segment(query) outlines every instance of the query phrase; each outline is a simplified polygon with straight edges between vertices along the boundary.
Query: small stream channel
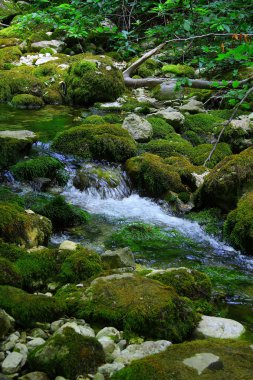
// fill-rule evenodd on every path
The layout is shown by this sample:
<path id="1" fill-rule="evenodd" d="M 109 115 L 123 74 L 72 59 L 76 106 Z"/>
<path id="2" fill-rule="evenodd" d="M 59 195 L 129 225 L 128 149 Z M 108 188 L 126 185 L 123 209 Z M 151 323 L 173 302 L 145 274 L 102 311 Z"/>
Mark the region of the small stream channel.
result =
<path id="1" fill-rule="evenodd" d="M 231 285 L 233 289 L 233 294 L 227 300 L 228 317 L 233 318 L 247 325 L 253 336 L 253 257 L 242 255 L 231 247 L 204 232 L 198 223 L 173 215 L 172 211 L 162 202 L 157 202 L 151 199 L 143 197 L 132 191 L 128 178 L 120 166 L 110 166 L 106 163 L 84 162 L 60 155 L 50 150 L 50 142 L 57 133 L 77 124 L 73 120 L 77 118 L 83 110 L 64 107 L 46 107 L 42 110 L 36 111 L 25 111 L 15 110 L 5 105 L 0 105 L 0 130 L 28 129 L 38 133 L 41 142 L 34 145 L 35 151 L 39 154 L 49 154 L 61 160 L 70 174 L 70 180 L 61 193 L 69 202 L 87 211 L 93 216 L 89 226 L 53 235 L 51 244 L 55 245 L 66 239 L 70 239 L 91 247 L 101 253 L 105 248 L 105 242 L 110 235 L 124 225 L 135 222 L 142 222 L 160 227 L 170 238 L 171 244 L 161 251 L 154 248 L 135 253 L 137 262 L 147 266 L 158 268 L 185 266 L 202 269 L 208 266 L 217 268 L 226 275 L 228 269 L 240 273 L 239 280 L 234 284 L 231 276 L 231 284 L 224 285 L 224 290 Z M 95 168 L 104 171 L 109 171 L 118 178 L 118 182 L 114 187 L 108 186 L 108 183 L 94 177 L 94 183 L 83 191 L 77 189 L 73 184 L 76 172 L 80 169 L 90 172 Z M 24 193 L 32 190 L 14 182 L 12 185 Z"/>

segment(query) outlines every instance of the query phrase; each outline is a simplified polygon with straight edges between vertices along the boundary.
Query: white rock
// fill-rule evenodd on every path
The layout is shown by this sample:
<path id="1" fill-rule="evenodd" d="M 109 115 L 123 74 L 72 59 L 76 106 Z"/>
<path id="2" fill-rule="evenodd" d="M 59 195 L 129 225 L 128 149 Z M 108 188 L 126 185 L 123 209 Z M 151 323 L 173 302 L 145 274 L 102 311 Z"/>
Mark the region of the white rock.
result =
<path id="1" fill-rule="evenodd" d="M 95 333 L 93 329 L 88 325 L 87 324 L 83 325 L 81 325 L 76 322 L 68 322 L 64 324 L 57 332 L 61 333 L 63 329 L 67 327 L 70 328 L 71 328 L 77 333 L 83 336 L 88 337 L 95 337 Z"/>
<path id="2" fill-rule="evenodd" d="M 105 353 L 107 363 L 108 362 L 113 361 L 114 359 L 120 355 L 120 349 L 117 345 L 111 338 L 104 336 L 98 339 L 98 340 L 101 344 Z"/>
<path id="3" fill-rule="evenodd" d="M 198 326 L 195 331 L 196 337 L 205 338 L 209 338 L 232 339 L 236 339 L 240 337 L 245 331 L 245 329 L 243 325 L 236 321 L 229 319 L 217 317 L 205 316 L 203 315 L 201 320 Z"/>
<path id="4" fill-rule="evenodd" d="M 211 353 L 199 353 L 194 356 L 190 358 L 183 360 L 183 363 L 189 367 L 196 369 L 198 373 L 198 375 L 201 375 L 204 370 L 212 364 L 217 362 L 219 361 L 219 357 Z"/>
<path id="5" fill-rule="evenodd" d="M 53 322 L 52 322 L 50 326 L 51 333 L 52 332 L 54 333 L 55 332 L 63 326 L 65 322 L 62 320 L 58 320 Z"/>
<path id="6" fill-rule="evenodd" d="M 132 113 L 125 118 L 123 123 L 122 128 L 127 130 L 132 136 L 136 141 L 142 142 L 149 141 L 151 138 L 153 134 L 153 130 L 152 125 L 144 118 L 136 114 Z"/>
<path id="7" fill-rule="evenodd" d="M 60 250 L 67 250 L 74 251 L 78 248 L 77 247 L 78 244 L 72 241 L 66 240 L 62 242 L 59 247 Z"/>
<path id="8" fill-rule="evenodd" d="M 35 65 L 37 66 L 47 63 L 51 61 L 54 61 L 60 59 L 57 57 L 51 57 L 53 56 L 48 57 L 44 56 L 45 57 L 40 57 L 37 61 L 36 59 Z"/>
<path id="9" fill-rule="evenodd" d="M 30 131 L 26 130 L 13 131 L 9 130 L 7 131 L 1 131 L 0 133 L 0 137 L 5 137 L 14 138 L 20 140 L 24 140 L 31 139 L 35 140 L 36 138 L 36 134 Z"/>
<path id="10" fill-rule="evenodd" d="M 167 121 L 174 127 L 179 127 L 183 125 L 185 120 L 185 119 L 184 115 L 173 108 L 169 107 L 168 108 L 161 110 L 160 110 L 154 114 L 162 117 Z"/>
<path id="11" fill-rule="evenodd" d="M 2 370 L 4 374 L 13 374 L 19 371 L 25 363 L 26 361 L 26 357 L 25 357 L 20 353 L 16 352 L 12 352 L 6 357 L 2 364 Z"/>
<path id="12" fill-rule="evenodd" d="M 98 372 L 102 374 L 103 375 L 111 377 L 113 374 L 117 372 L 123 368 L 124 368 L 124 364 L 123 363 L 119 363 L 116 362 L 112 363 L 108 363 L 98 368 Z"/>
<path id="13" fill-rule="evenodd" d="M 28 353 L 28 349 L 26 345 L 22 343 L 17 343 L 14 348 L 14 351 L 17 352 L 18 352 L 25 357 L 25 355 L 26 357 Z"/>
<path id="14" fill-rule="evenodd" d="M 99 339 L 103 337 L 108 337 L 114 340 L 114 341 L 118 341 L 122 338 L 122 334 L 116 328 L 112 327 L 105 327 L 97 333 L 96 338 Z"/>
<path id="15" fill-rule="evenodd" d="M 128 267 L 131 268 L 135 268 L 136 264 L 135 263 L 134 256 L 132 252 L 129 247 L 124 247 L 126 248 L 120 248 L 114 251 L 110 251 L 110 250 L 104 252 L 101 256 L 102 261 L 109 266 L 110 269 L 120 268 L 124 268 Z"/>
<path id="16" fill-rule="evenodd" d="M 45 342 L 46 341 L 42 338 L 38 337 L 38 338 L 33 339 L 27 343 L 27 347 L 30 352 L 32 350 L 39 346 L 43 345 Z"/>
<path id="17" fill-rule="evenodd" d="M 205 173 L 199 174 L 195 173 L 191 173 L 195 180 L 196 187 L 200 187 L 203 183 L 205 178 L 209 173 L 208 169 L 207 171 L 203 172 Z"/>
<path id="18" fill-rule="evenodd" d="M 18 341 L 20 337 L 20 334 L 17 332 L 10 334 L 9 336 L 5 341 L 2 346 L 2 347 L 4 351 L 8 351 L 12 350 L 15 346 L 15 345 Z"/>
<path id="19" fill-rule="evenodd" d="M 157 341 L 145 341 L 144 343 L 138 344 L 129 345 L 125 350 L 121 351 L 120 355 L 115 359 L 115 362 L 119 362 L 124 364 L 128 364 L 132 362 L 134 360 L 140 359 L 150 355 L 158 353 L 166 350 L 172 343 L 169 341 L 164 340 L 161 340 Z"/>
<path id="20" fill-rule="evenodd" d="M 179 107 L 179 110 L 183 112 L 188 112 L 191 114 L 201 113 L 205 113 L 206 111 L 203 103 L 193 98 L 191 98 L 188 103 L 187 103 L 184 105 Z"/>
<path id="21" fill-rule="evenodd" d="M 61 52 L 63 48 L 64 48 L 66 44 L 62 41 L 58 40 L 53 40 L 49 41 L 43 41 L 35 42 L 31 44 L 31 48 L 34 50 L 38 50 L 37 51 L 44 48 L 50 48 L 54 49 L 58 52 Z"/>

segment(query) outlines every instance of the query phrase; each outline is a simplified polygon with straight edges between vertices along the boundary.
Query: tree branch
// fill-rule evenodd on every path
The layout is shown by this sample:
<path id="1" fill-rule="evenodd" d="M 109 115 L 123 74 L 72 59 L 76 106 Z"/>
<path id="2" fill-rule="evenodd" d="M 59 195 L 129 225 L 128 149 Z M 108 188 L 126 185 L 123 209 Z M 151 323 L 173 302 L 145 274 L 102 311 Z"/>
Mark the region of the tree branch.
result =
<path id="1" fill-rule="evenodd" d="M 205 161 L 203 166 L 206 167 L 207 164 L 210 160 L 215 151 L 220 140 L 226 128 L 231 122 L 235 116 L 240 106 L 253 91 L 253 85 L 246 93 L 239 103 L 235 106 L 231 116 L 225 123 L 214 145 L 209 155 Z"/>

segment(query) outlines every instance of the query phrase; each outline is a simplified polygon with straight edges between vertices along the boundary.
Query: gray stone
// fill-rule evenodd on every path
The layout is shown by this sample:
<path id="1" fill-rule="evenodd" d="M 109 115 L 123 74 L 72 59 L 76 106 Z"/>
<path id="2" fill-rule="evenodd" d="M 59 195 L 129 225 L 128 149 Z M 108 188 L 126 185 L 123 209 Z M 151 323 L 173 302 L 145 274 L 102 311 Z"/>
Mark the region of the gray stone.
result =
<path id="1" fill-rule="evenodd" d="M 98 339 L 98 340 L 101 344 L 105 353 L 106 361 L 109 362 L 113 361 L 114 359 L 120 355 L 120 349 L 117 345 L 110 337 L 104 336 Z"/>
<path id="2" fill-rule="evenodd" d="M 1 351 L 0 352 L 0 364 L 5 358 L 5 353 Z M 0 378 L 0 380 L 1 380 L 1 379 Z"/>
<path id="3" fill-rule="evenodd" d="M 220 361 L 218 356 L 215 355 L 211 353 L 199 353 L 194 356 L 190 358 L 183 360 L 183 363 L 189 367 L 196 369 L 198 373 L 198 375 L 201 375 L 203 371 L 211 365 Z"/>
<path id="4" fill-rule="evenodd" d="M 32 330 L 30 335 L 34 338 L 40 338 L 47 339 L 48 337 L 48 336 L 45 331 L 40 328 L 36 328 Z"/>
<path id="5" fill-rule="evenodd" d="M 31 351 L 36 348 L 42 345 L 46 342 L 43 338 L 38 337 L 38 338 L 33 339 L 27 343 L 27 347 L 29 351 Z"/>
<path id="6" fill-rule="evenodd" d="M 201 113 L 205 113 L 206 111 L 204 107 L 204 104 L 200 101 L 196 100 L 195 98 L 191 98 L 185 105 L 179 107 L 179 110 L 183 112 L 188 112 L 191 114 Z"/>
<path id="7" fill-rule="evenodd" d="M 0 309 L 0 340 L 4 338 L 9 332 L 13 330 L 14 324 L 15 322 L 13 318 L 2 309 Z"/>
<path id="8" fill-rule="evenodd" d="M 122 128 L 127 130 L 137 142 L 145 142 L 150 140 L 153 134 L 153 130 L 152 126 L 145 118 L 141 117 L 140 116 L 133 113 L 131 113 L 125 118 L 123 123 Z"/>
<path id="9" fill-rule="evenodd" d="M 93 379 L 94 380 L 105 380 L 105 378 L 101 373 L 97 373 L 97 375 L 96 373 Z"/>
<path id="10" fill-rule="evenodd" d="M 23 354 L 23 357 L 27 356 L 28 353 L 28 349 L 26 345 L 22 343 L 17 343 L 14 348 L 14 349 L 15 352 L 19 352 L 22 356 Z"/>
<path id="11" fill-rule="evenodd" d="M 72 241 L 66 240 L 62 242 L 59 247 L 60 250 L 66 250 L 75 251 L 77 248 L 78 244 Z"/>
<path id="12" fill-rule="evenodd" d="M 66 322 L 57 332 L 57 333 L 61 333 L 66 327 L 71 328 L 77 333 L 83 336 L 88 337 L 95 337 L 95 333 L 94 331 L 89 325 L 85 324 L 83 325 L 76 322 Z"/>
<path id="13" fill-rule="evenodd" d="M 49 378 L 47 374 L 43 372 L 35 371 L 37 372 L 32 372 L 28 373 L 23 376 L 18 379 L 20 380 L 49 380 Z"/>
<path id="14" fill-rule="evenodd" d="M 122 336 L 121 332 L 116 329 L 117 328 L 111 327 L 105 327 L 97 333 L 96 338 L 99 339 L 103 337 L 108 337 L 112 339 L 117 342 L 118 341 L 120 340 Z"/>
<path id="15" fill-rule="evenodd" d="M 173 108 L 171 107 L 167 107 L 166 109 L 160 110 L 154 114 L 162 117 L 167 121 L 174 127 L 179 127 L 183 125 L 185 120 L 185 119 L 184 115 Z"/>
<path id="16" fill-rule="evenodd" d="M 13 374 L 17 372 L 22 368 L 26 361 L 26 357 L 24 357 L 21 353 L 15 352 L 13 352 L 9 354 L 8 355 L 5 359 L 2 364 L 2 370 L 4 374 Z"/>
<path id="17" fill-rule="evenodd" d="M 134 360 L 140 359 L 153 354 L 157 354 L 158 353 L 166 350 L 172 343 L 169 341 L 164 340 L 161 340 L 157 341 L 145 341 L 144 343 L 138 344 L 133 344 L 128 346 L 125 350 L 121 351 L 120 355 L 115 359 L 115 362 L 119 362 L 124 364 L 125 365 L 130 363 Z"/>
<path id="18" fill-rule="evenodd" d="M 113 374 L 117 372 L 123 368 L 124 368 L 124 364 L 123 363 L 119 363 L 115 362 L 113 363 L 108 363 L 98 368 L 98 372 L 105 376 L 107 379 L 107 377 L 111 377 Z"/>
<path id="19" fill-rule="evenodd" d="M 108 250 L 100 256 L 102 260 L 108 268 L 112 269 L 119 268 L 130 267 L 135 268 L 136 264 L 135 263 L 134 256 L 130 248 L 126 247 L 113 251 Z"/>
<path id="20" fill-rule="evenodd" d="M 0 133 L 0 137 L 14 138 L 18 140 L 31 140 L 36 141 L 37 139 L 35 133 L 27 130 L 23 130 L 15 131 L 7 130 L 9 131 L 1 131 Z"/>
<path id="21" fill-rule="evenodd" d="M 51 61 L 54 61 L 60 59 L 57 57 L 51 57 L 53 56 L 48 57 L 44 56 L 45 57 L 41 57 L 35 61 L 35 65 L 37 66 L 47 63 Z"/>
<path id="22" fill-rule="evenodd" d="M 209 338 L 232 339 L 236 339 L 240 337 L 245 331 L 245 329 L 243 325 L 236 321 L 229 319 L 217 317 L 205 316 L 203 315 L 201 320 L 198 326 L 195 331 L 195 336 L 198 338 Z"/>
<path id="23" fill-rule="evenodd" d="M 63 322 L 65 321 L 61 319 L 56 321 L 55 321 L 51 323 L 50 328 L 51 332 L 53 332 L 53 333 L 57 331 L 59 328 L 63 326 L 65 322 Z"/>
<path id="24" fill-rule="evenodd" d="M 64 48 L 66 45 L 63 41 L 57 40 L 53 40 L 49 41 L 43 41 L 35 42 L 31 44 L 31 47 L 33 51 L 39 51 L 44 48 L 50 48 L 54 49 L 58 52 L 61 52 Z"/>
<path id="25" fill-rule="evenodd" d="M 15 344 L 19 341 L 20 335 L 18 332 L 14 332 L 16 333 L 12 333 L 5 341 L 2 346 L 2 348 L 4 351 L 8 351 L 12 350 L 15 346 Z"/>

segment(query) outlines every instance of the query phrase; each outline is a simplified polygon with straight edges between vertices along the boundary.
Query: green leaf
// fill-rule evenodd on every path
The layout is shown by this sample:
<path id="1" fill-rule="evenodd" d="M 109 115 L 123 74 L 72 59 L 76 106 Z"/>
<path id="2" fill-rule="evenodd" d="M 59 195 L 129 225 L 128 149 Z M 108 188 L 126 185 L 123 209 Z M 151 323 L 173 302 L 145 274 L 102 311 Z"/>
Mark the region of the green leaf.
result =
<path id="1" fill-rule="evenodd" d="M 232 82 L 232 87 L 235 88 L 239 87 L 240 83 L 240 82 L 236 80 Z"/>

